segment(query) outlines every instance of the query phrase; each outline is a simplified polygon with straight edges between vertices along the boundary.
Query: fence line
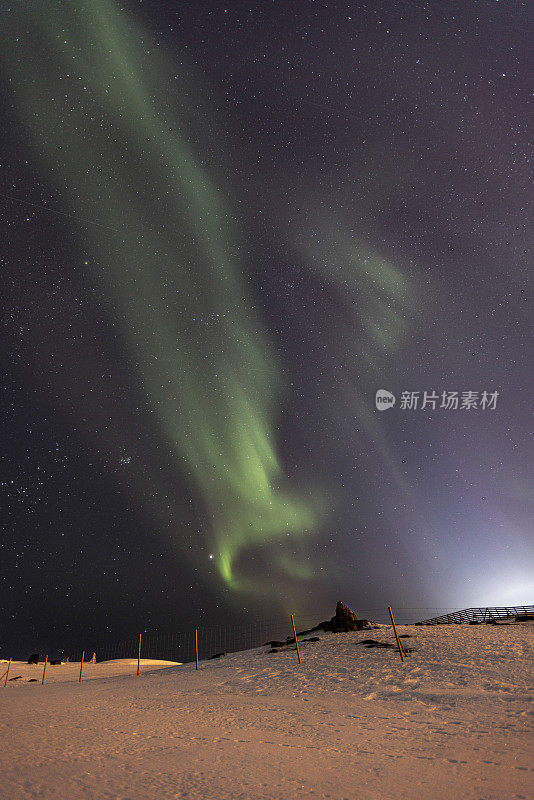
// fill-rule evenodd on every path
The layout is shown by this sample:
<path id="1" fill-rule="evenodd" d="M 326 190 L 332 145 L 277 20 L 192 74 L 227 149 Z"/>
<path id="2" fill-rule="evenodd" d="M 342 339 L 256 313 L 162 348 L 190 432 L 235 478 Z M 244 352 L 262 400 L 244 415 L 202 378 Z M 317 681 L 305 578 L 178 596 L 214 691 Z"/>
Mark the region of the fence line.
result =
<path id="1" fill-rule="evenodd" d="M 163 660 L 185 663 L 195 661 L 195 627 L 199 630 L 197 637 L 199 659 L 204 660 L 218 654 L 250 649 L 261 646 L 272 640 L 284 640 L 292 635 L 290 618 L 283 616 L 266 620 L 254 620 L 247 623 L 205 626 L 200 623 L 188 630 L 171 632 L 142 629 L 142 659 Z M 487 620 L 493 615 L 499 617 L 520 613 L 534 613 L 534 606 L 489 607 L 478 609 L 467 609 L 439 607 L 396 607 L 395 614 L 397 624 L 439 624 L 443 622 L 468 622 L 474 619 Z M 95 652 L 98 662 L 120 659 L 137 659 L 139 654 L 139 628 L 132 635 L 118 641 L 99 641 L 98 636 L 90 635 L 77 647 L 59 649 L 49 647 L 44 637 L 38 637 L 37 645 L 31 652 L 64 654 L 72 661 L 80 661 L 83 649 L 86 653 Z M 390 625 L 387 606 L 355 609 L 359 618 Z M 309 630 L 319 623 L 318 615 L 313 617 L 296 615 L 295 623 L 298 632 Z M 331 615 L 322 617 L 328 620 Z"/>

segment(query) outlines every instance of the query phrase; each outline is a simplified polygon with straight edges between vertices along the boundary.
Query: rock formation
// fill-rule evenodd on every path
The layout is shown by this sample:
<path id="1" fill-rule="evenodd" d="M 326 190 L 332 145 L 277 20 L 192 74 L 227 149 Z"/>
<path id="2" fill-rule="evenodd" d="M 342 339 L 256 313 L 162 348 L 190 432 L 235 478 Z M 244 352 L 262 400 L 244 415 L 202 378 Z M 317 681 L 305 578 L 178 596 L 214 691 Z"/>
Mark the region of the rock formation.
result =
<path id="1" fill-rule="evenodd" d="M 320 624 L 313 630 L 317 630 L 321 629 L 327 631 L 331 631 L 335 633 L 342 632 L 357 631 L 375 627 L 375 624 L 365 619 L 360 620 L 352 610 L 341 601 L 338 601 L 335 614 L 331 619 Z"/>

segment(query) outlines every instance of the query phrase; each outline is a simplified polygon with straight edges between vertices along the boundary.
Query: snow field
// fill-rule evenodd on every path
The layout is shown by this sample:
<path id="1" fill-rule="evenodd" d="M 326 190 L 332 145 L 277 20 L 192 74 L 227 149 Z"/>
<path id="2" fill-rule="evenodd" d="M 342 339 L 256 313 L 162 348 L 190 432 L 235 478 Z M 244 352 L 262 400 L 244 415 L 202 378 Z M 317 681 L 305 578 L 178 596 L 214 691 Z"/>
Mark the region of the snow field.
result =
<path id="1" fill-rule="evenodd" d="M 268 654 L 268 647 L 230 654 L 220 660 L 181 665 L 143 664 L 140 678 L 133 663 L 85 665 L 95 671 L 82 685 L 59 666 L 54 680 L 44 685 L 19 681 L 0 687 L 2 709 L 0 763 L 6 799 L 88 798 L 103 800 L 145 800 L 152 798 L 279 800 L 302 797 L 360 800 L 419 799 L 525 800 L 534 797 L 532 718 L 534 647 L 533 624 L 505 626 L 399 626 L 405 646 L 415 648 L 402 665 L 396 649 L 367 648 L 359 642 L 366 639 L 395 643 L 391 627 L 345 634 L 318 634 L 320 642 L 301 642 L 302 665 L 291 648 Z"/>

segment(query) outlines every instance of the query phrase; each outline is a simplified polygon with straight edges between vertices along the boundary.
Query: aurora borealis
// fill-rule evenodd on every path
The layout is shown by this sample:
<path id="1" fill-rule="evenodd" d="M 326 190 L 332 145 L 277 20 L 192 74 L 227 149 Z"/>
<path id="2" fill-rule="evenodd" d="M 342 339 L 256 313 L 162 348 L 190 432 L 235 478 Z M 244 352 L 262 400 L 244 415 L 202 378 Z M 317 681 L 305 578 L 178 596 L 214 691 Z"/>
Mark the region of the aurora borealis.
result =
<path id="1" fill-rule="evenodd" d="M 63 175 L 58 190 L 67 192 L 74 207 L 79 196 L 106 221 L 106 249 L 100 262 L 111 268 L 98 270 L 94 277 L 113 298 L 117 313 L 126 321 L 120 332 L 161 431 L 160 437 L 177 474 L 185 468 L 192 480 L 209 521 L 208 541 L 223 579 L 234 589 L 242 588 L 233 568 L 240 551 L 289 534 L 295 538 L 308 534 L 315 524 L 314 511 L 280 488 L 281 475 L 272 435 L 277 391 L 277 366 L 261 321 L 252 306 L 239 257 L 239 236 L 228 203 L 193 154 L 177 124 L 158 111 L 138 65 L 148 44 L 141 44 L 142 31 L 131 25 L 112 3 L 102 2 L 62 14 L 38 15 L 22 45 L 17 86 L 30 134 L 40 151 L 51 180 Z M 68 104 L 74 104 L 67 116 L 58 115 L 55 100 L 66 87 Z M 92 251 L 99 253 L 102 230 L 90 231 Z M 111 262 L 104 261 L 109 250 L 116 252 Z M 28 76 L 41 74 L 39 82 Z"/>
<path id="2" fill-rule="evenodd" d="M 392 603 L 412 609 L 532 601 L 528 565 L 532 563 L 529 397 L 528 227 L 528 152 L 522 111 L 527 100 L 520 4 L 510 26 L 504 3 L 458 4 L 447 18 L 437 5 L 366 4 L 124 3 L 94 1 L 17 4 L 3 11 L 2 86 L 6 102 L 3 195 L 6 357 L 3 580 L 12 601 L 11 624 L 20 624 L 18 608 L 36 631 L 47 625 L 34 600 L 52 604 L 58 629 L 68 617 L 50 587 L 76 608 L 71 626 L 188 625 L 195 619 L 319 612 L 341 596 L 361 609 Z M 373 399 L 377 389 L 500 391 L 495 411 L 376 411 Z"/>

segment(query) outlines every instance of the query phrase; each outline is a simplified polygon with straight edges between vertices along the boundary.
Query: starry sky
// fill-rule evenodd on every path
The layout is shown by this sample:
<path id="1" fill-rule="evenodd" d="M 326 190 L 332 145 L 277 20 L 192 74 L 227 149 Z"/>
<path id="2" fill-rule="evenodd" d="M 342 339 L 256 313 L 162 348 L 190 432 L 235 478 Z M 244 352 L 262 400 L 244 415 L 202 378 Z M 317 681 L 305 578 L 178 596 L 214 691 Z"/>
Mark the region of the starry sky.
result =
<path id="1" fill-rule="evenodd" d="M 532 230 L 531 145 L 528 134 L 532 23 L 526 2 L 491 0 L 436 2 L 140 0 L 43 1 L 3 5 L 1 79 L 3 101 L 0 202 L 2 309 L 1 587 L 3 641 L 16 643 L 24 632 L 69 640 L 83 630 L 111 636 L 144 629 L 183 630 L 198 624 L 276 617 L 292 611 L 303 618 L 330 617 L 340 597 L 359 613 L 393 605 L 422 619 L 425 609 L 534 602 L 532 515 Z M 377 390 L 392 392 L 396 403 L 387 409 L 375 407 Z"/>

